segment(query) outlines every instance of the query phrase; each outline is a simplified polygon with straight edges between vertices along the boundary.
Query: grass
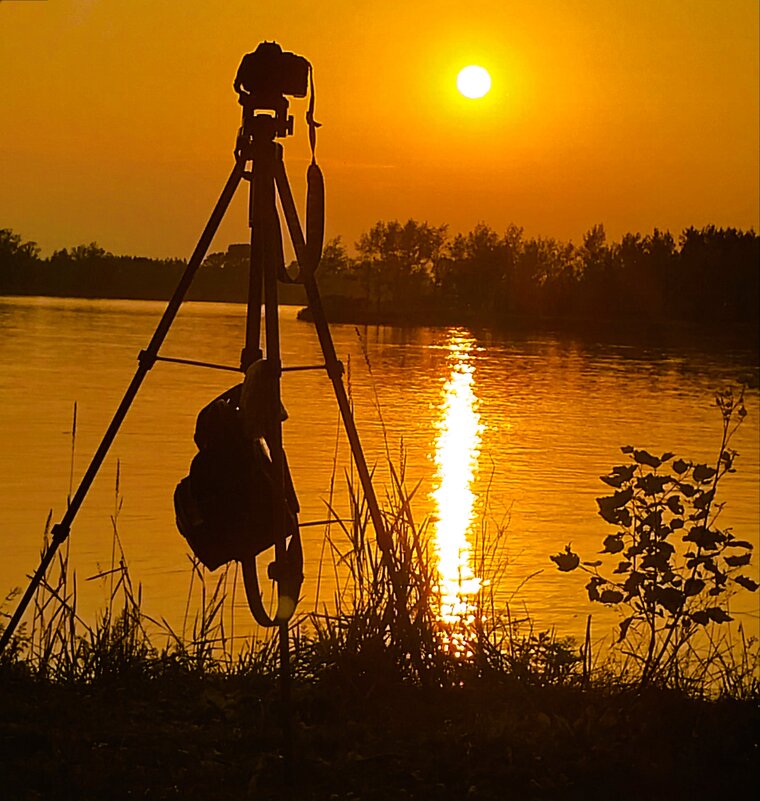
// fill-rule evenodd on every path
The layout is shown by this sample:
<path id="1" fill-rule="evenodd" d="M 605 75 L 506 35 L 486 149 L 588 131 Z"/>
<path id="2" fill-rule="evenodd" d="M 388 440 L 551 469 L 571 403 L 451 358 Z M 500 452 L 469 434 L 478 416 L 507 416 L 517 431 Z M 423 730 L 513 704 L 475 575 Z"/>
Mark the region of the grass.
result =
<path id="1" fill-rule="evenodd" d="M 366 504 L 352 473 L 345 474 L 349 516 L 327 530 L 319 573 L 332 572 L 336 595 L 291 621 L 292 704 L 284 709 L 279 691 L 277 641 L 269 635 L 235 636 L 233 610 L 238 591 L 238 566 L 230 565 L 211 575 L 192 559 L 186 613 L 180 630 L 144 614 L 141 589 L 132 582 L 119 531 L 120 492 L 117 468 L 110 565 L 91 579 L 108 586 L 107 603 L 93 623 L 82 620 L 77 611 L 77 580 L 64 549 L 36 595 L 32 612 L 0 658 L 0 774 L 9 799 L 167 798 L 430 799 L 577 798 L 704 798 L 756 789 L 760 691 L 757 643 L 725 626 L 708 627 L 708 648 L 685 648 L 665 684 L 639 690 L 640 661 L 618 649 L 603 652 L 593 640 L 590 617 L 583 642 L 536 628 L 516 603 L 498 605 L 491 590 L 505 566 L 494 559 L 506 526 L 482 531 L 474 549 L 478 574 L 491 580 L 478 595 L 473 626 L 445 629 L 437 619 L 437 580 L 427 526 L 412 514 L 416 488 L 407 489 L 403 455 L 397 468 L 389 461 L 390 484 L 382 506 L 393 541 L 392 564 L 405 590 L 399 595 L 374 540 Z M 283 760 L 284 717 L 288 717 L 293 759 Z M 445 646 L 455 635 L 472 655 L 466 659 Z"/>

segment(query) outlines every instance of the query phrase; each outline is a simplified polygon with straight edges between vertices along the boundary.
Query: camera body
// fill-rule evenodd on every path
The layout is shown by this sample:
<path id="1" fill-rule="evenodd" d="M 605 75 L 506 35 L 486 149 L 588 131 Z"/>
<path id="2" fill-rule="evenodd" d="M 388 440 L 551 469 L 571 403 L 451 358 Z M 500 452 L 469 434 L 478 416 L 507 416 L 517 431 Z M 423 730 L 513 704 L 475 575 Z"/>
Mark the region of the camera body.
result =
<path id="1" fill-rule="evenodd" d="M 258 45 L 255 51 L 244 56 L 235 79 L 234 88 L 239 93 L 242 103 L 244 98 L 250 97 L 256 102 L 262 101 L 266 102 L 287 95 L 297 97 L 305 97 L 308 91 L 309 63 L 304 57 L 285 51 L 275 42 L 264 42 Z"/>

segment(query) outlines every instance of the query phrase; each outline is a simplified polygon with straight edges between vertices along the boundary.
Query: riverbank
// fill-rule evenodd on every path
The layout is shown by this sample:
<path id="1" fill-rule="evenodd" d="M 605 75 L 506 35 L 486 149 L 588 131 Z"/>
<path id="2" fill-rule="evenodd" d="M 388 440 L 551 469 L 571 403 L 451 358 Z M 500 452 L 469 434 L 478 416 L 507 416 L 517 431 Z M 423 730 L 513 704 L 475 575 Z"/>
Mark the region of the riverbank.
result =
<path id="1" fill-rule="evenodd" d="M 625 341 L 672 346 L 705 347 L 709 349 L 744 349 L 756 355 L 760 350 L 760 340 L 756 326 L 733 323 L 729 325 L 717 320 L 697 324 L 675 320 L 608 317 L 602 313 L 596 317 L 578 317 L 510 315 L 492 321 L 475 312 L 459 309 L 417 306 L 410 308 L 399 305 L 374 307 L 362 299 L 338 295 L 326 295 L 322 300 L 327 321 L 332 324 L 348 324 L 360 326 L 429 327 L 465 327 L 474 332 L 531 333 L 591 338 L 601 342 Z M 298 312 L 297 319 L 308 322 L 313 320 L 309 307 L 303 307 Z"/>
<path id="2" fill-rule="evenodd" d="M 700 701 L 672 691 L 635 692 L 533 686 L 506 676 L 475 677 L 458 687 L 425 687 L 349 672 L 323 675 L 313 682 L 297 682 L 293 690 L 292 719 L 294 755 L 291 770 L 283 770 L 280 708 L 275 677 L 195 675 L 171 670 L 160 676 L 119 676 L 91 684 L 53 684 L 18 675 L 4 675 L 0 688 L 0 765 L 5 798 L 12 799 L 232 799 L 423 799 L 648 799 L 707 799 L 730 795 L 740 798 L 756 790 L 760 778 L 757 758 L 760 717 L 755 701 Z"/>
<path id="3" fill-rule="evenodd" d="M 651 343 L 666 347 L 700 347 L 710 350 L 739 349 L 749 351 L 755 370 L 749 381 L 750 386 L 757 387 L 757 356 L 760 351 L 760 339 L 756 325 L 715 319 L 705 319 L 698 324 L 666 318 L 636 318 L 609 316 L 602 311 L 594 317 L 503 314 L 497 319 L 490 319 L 475 311 L 451 307 L 394 304 L 378 307 L 359 297 L 329 293 L 329 288 L 322 296 L 323 306 L 328 323 L 362 326 L 390 326 L 402 328 L 431 327 L 437 328 L 464 327 L 475 333 L 530 333 L 590 338 L 600 342 L 614 342 Z M 83 289 L 79 292 L 48 292 L 35 291 L 0 294 L 0 299 L 32 300 L 39 298 L 97 301 L 120 300 L 167 302 L 174 286 L 157 291 L 148 287 L 118 294 L 98 293 Z M 302 285 L 281 283 L 278 288 L 280 306 L 298 306 L 297 320 L 312 323 L 312 317 Z M 243 306 L 247 304 L 238 294 L 200 290 L 192 285 L 185 302 L 216 304 L 221 303 Z"/>
<path id="4" fill-rule="evenodd" d="M 232 641 L 224 625 L 231 597 L 210 585 L 186 638 L 167 628 L 163 646 L 156 645 L 122 557 L 108 606 L 89 628 L 76 616 L 74 583 L 63 561 L 60 574 L 37 590 L 32 617 L 0 658 L 0 769 L 3 797 L 17 801 L 82 801 L 134 799 L 306 801 L 413 799 L 417 801 L 576 800 L 665 801 L 749 795 L 759 782 L 760 715 L 756 641 L 713 635 L 714 651 L 681 653 L 655 682 L 642 674 L 642 660 L 624 647 L 603 656 L 588 635 L 582 644 L 496 610 L 492 599 L 474 627 L 442 628 L 423 544 L 402 521 L 394 534 L 394 563 L 407 580 L 402 607 L 389 574 L 362 533 L 363 547 L 346 555 L 354 583 L 333 613 L 303 615 L 290 628 L 290 704 L 284 707 L 276 639 Z M 452 656 L 451 643 L 465 645 L 462 657 Z"/>

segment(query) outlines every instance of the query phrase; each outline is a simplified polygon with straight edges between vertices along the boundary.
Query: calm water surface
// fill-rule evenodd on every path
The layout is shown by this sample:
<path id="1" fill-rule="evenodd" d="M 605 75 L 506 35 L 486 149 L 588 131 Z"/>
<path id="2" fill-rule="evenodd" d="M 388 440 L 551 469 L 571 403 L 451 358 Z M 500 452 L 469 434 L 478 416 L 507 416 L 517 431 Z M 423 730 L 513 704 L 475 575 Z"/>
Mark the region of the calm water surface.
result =
<path id="1" fill-rule="evenodd" d="M 429 520 L 443 572 L 444 614 L 469 614 L 469 601 L 454 589 L 459 581 L 472 590 L 491 577 L 497 598 L 529 611 L 538 627 L 556 626 L 559 633 L 579 634 L 588 611 L 581 574 L 560 575 L 547 558 L 569 542 L 586 558 L 593 559 L 608 528 L 596 514 L 595 498 L 606 490 L 597 477 L 622 461 L 619 446 L 628 444 L 708 462 L 714 459 L 720 436 L 720 417 L 713 405 L 713 392 L 758 368 L 750 352 L 607 343 L 555 335 L 496 335 L 462 329 L 335 326 L 332 330 L 338 353 L 346 365 L 360 433 L 370 463 L 376 463 L 379 494 L 388 483 L 387 454 L 397 465 L 404 459 L 409 487 L 419 482 L 414 510 L 417 521 Z M 77 401 L 78 419 L 73 475 L 76 487 L 135 369 L 137 352 L 146 346 L 165 305 L 151 302 L 0 298 L 0 536 L 4 555 L 0 563 L 0 593 L 26 583 L 26 576 L 36 565 L 48 510 L 56 521 L 62 517 L 70 484 L 72 408 Z M 197 411 L 237 380 L 234 374 L 159 363 L 148 377 L 74 525 L 69 548 L 78 579 L 80 608 L 85 616 L 101 606 L 106 590 L 103 581 L 83 581 L 110 564 L 117 459 L 122 500 L 117 525 L 134 581 L 142 583 L 145 612 L 178 625 L 184 613 L 190 575 L 185 545 L 174 524 L 172 493 L 194 456 L 193 433 Z M 343 472 L 350 462 L 329 380 L 320 372 L 287 374 L 282 394 L 290 416 L 283 435 L 305 521 L 324 518 L 334 460 L 339 464 L 334 503 L 344 509 Z M 224 304 L 185 304 L 161 354 L 232 364 L 238 363 L 244 328 L 244 307 Z M 737 472 L 725 481 L 723 524 L 757 545 L 759 513 L 758 446 L 758 390 L 747 394 L 748 419 L 736 436 Z M 283 364 L 317 364 L 322 358 L 312 326 L 295 320 L 296 308 L 281 309 Z M 307 527 L 304 610 L 315 606 L 324 531 Z M 484 576 L 471 554 L 503 528 L 495 559 Z M 735 608 L 751 629 L 757 629 L 757 598 L 748 597 Z M 326 569 L 319 584 L 319 603 L 329 601 L 336 588 Z M 611 628 L 615 616 L 593 607 L 600 635 Z M 247 608 L 238 604 L 238 626 L 248 625 Z"/>

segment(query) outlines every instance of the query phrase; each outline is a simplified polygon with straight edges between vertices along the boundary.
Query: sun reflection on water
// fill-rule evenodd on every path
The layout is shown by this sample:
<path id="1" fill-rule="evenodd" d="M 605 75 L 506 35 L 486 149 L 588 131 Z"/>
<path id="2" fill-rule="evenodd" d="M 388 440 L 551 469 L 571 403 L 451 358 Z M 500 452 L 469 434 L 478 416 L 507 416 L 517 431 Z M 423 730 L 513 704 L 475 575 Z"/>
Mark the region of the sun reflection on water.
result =
<path id="1" fill-rule="evenodd" d="M 476 620 L 476 597 L 483 581 L 473 573 L 471 531 L 475 516 L 475 496 L 473 486 L 477 472 L 482 428 L 475 391 L 474 340 L 462 332 L 454 332 L 448 343 L 449 376 L 443 387 L 439 418 L 436 422 L 437 436 L 434 456 L 436 469 L 435 488 L 432 495 L 436 510 L 435 547 L 439 580 L 438 591 L 440 600 L 439 617 L 443 647 L 452 655 L 465 658 L 471 654 L 468 646 Z"/>

